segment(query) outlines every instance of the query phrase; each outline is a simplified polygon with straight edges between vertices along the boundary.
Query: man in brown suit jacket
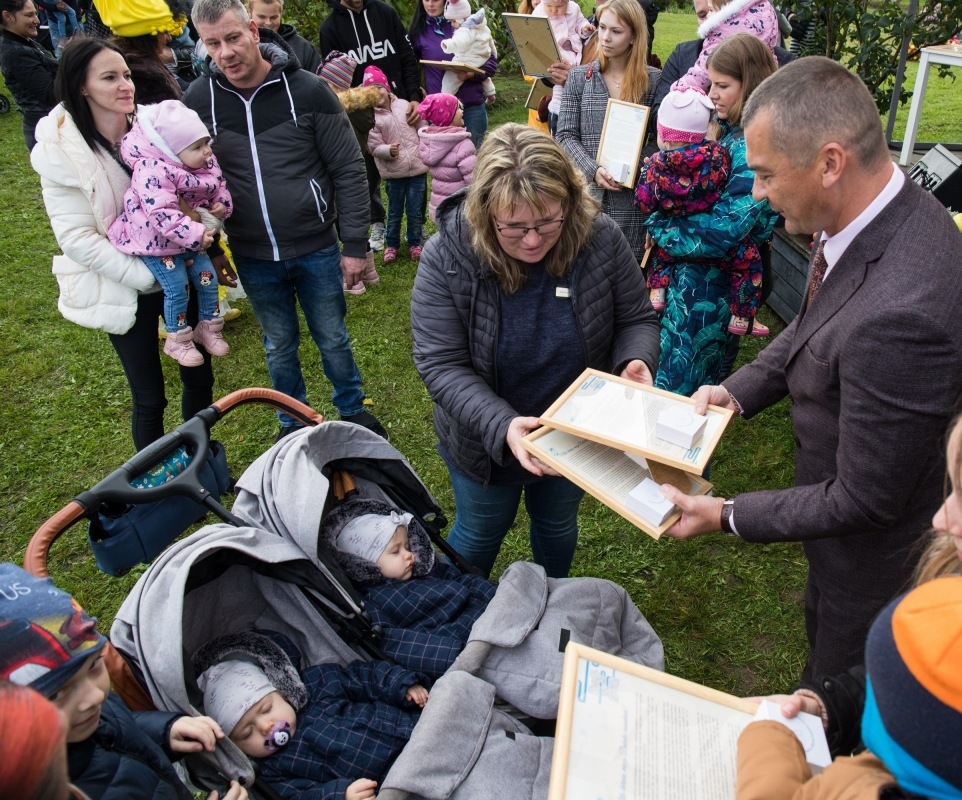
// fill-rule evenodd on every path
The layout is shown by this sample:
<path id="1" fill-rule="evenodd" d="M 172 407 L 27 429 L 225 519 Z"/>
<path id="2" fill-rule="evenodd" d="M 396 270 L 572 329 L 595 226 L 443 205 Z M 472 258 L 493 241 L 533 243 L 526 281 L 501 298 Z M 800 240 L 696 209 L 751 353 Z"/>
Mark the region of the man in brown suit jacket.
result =
<path id="1" fill-rule="evenodd" d="M 750 492 L 734 499 L 688 498 L 670 487 L 663 490 L 684 512 L 669 534 L 681 539 L 720 529 L 756 542 L 803 541 L 809 564 L 805 611 L 810 651 L 803 678 L 835 674 L 862 663 L 865 638 L 873 617 L 891 598 L 906 589 L 930 521 L 943 496 L 944 436 L 962 396 L 962 236 L 938 201 L 909 180 L 891 161 L 874 101 L 858 77 L 829 59 L 811 56 L 783 67 L 752 94 L 743 113 L 748 163 L 756 174 L 753 194 L 784 215 L 789 232 L 822 232 L 809 274 L 808 300 L 795 320 L 756 359 L 718 386 L 702 386 L 694 395 L 700 409 L 712 403 L 738 410 L 746 419 L 790 395 L 797 449 L 795 487 L 783 490 Z"/>

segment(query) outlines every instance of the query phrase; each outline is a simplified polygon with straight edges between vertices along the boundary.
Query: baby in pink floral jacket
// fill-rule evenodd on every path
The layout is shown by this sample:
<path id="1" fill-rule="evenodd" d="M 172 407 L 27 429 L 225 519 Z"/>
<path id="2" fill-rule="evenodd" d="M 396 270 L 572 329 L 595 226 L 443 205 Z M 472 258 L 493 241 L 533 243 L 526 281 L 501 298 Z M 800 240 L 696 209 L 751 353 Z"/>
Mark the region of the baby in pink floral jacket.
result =
<path id="1" fill-rule="evenodd" d="M 210 134 L 198 115 L 176 99 L 138 108 L 136 122 L 121 142 L 120 155 L 132 171 L 131 185 L 124 197 L 124 212 L 109 226 L 108 237 L 118 250 L 142 258 L 165 292 L 164 318 L 167 335 L 164 351 L 184 366 L 199 366 L 204 358 L 193 344 L 199 343 L 212 355 L 225 356 L 230 350 L 222 335 L 224 320 L 218 316 L 218 286 L 213 265 L 204 250 L 211 245 L 224 220 L 232 212 L 232 202 L 220 168 L 210 148 Z M 199 313 L 196 328 L 187 325 L 188 279 L 197 294 Z M 200 222 L 184 211 L 186 207 L 198 213 Z"/>

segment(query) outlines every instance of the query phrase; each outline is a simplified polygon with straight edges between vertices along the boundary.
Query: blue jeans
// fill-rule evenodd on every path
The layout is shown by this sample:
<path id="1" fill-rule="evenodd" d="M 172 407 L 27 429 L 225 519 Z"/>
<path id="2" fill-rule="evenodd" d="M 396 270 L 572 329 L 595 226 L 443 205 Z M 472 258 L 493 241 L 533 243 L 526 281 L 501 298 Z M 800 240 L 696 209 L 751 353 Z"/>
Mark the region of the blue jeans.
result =
<path id="1" fill-rule="evenodd" d="M 70 35 L 80 32 L 81 28 L 73 8 L 68 5 L 66 11 L 48 11 L 48 24 L 52 42 L 55 51 L 57 51 L 60 41 Z M 67 30 L 69 21 L 69 32 Z"/>
<path id="2" fill-rule="evenodd" d="M 489 575 L 499 552 L 503 540 L 515 519 L 523 492 L 527 511 L 530 519 L 529 535 L 534 561 L 544 567 L 549 577 L 566 577 L 572 563 L 578 536 L 577 514 L 584 491 L 565 478 L 545 477 L 526 485 L 484 485 L 449 467 L 449 471 L 457 510 L 456 517 L 447 537 L 448 543 L 470 563 Z"/>
<path id="3" fill-rule="evenodd" d="M 406 210 L 407 217 L 407 242 L 409 246 L 420 246 L 422 235 L 424 202 L 426 195 L 426 174 L 403 178 L 393 178 L 385 180 L 388 203 L 385 242 L 386 246 L 396 248 L 400 247 L 401 223 Z"/>
<path id="4" fill-rule="evenodd" d="M 476 149 L 480 147 L 486 133 L 488 126 L 488 114 L 484 103 L 479 104 L 465 105 L 463 109 L 462 116 L 465 129 L 470 133 L 472 141 Z"/>
<path id="5" fill-rule="evenodd" d="M 203 252 L 188 252 L 177 255 L 159 257 L 141 256 L 143 261 L 157 279 L 164 293 L 164 318 L 166 330 L 170 333 L 175 333 L 187 325 L 188 281 L 193 285 L 198 299 L 199 320 L 211 320 L 218 314 L 218 284 L 210 258 Z M 185 261 L 193 259 L 193 264 L 187 268 Z"/>
<path id="6" fill-rule="evenodd" d="M 325 374 L 333 386 L 332 400 L 342 417 L 352 416 L 364 410 L 360 374 L 354 358 L 345 322 L 346 306 L 344 298 L 339 244 L 285 261 L 263 260 L 235 255 L 234 260 L 248 299 L 262 330 L 268 368 L 274 388 L 302 402 L 307 402 L 307 393 L 299 358 L 300 328 L 296 305 L 300 303 L 312 338 L 319 350 Z M 289 426 L 300 424 L 287 415 L 279 412 L 280 425 Z"/>

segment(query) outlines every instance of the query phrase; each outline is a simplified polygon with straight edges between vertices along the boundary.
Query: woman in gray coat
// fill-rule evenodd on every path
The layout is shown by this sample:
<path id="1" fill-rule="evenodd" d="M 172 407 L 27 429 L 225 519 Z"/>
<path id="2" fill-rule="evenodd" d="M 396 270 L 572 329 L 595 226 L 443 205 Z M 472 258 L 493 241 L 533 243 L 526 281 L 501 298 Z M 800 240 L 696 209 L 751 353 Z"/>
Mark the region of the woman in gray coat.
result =
<path id="1" fill-rule="evenodd" d="M 458 511 L 447 540 L 470 562 L 489 574 L 524 494 L 534 559 L 552 577 L 567 576 L 577 541 L 577 513 L 583 491 L 525 452 L 519 440 L 539 425 L 538 417 L 589 366 L 649 384 L 658 359 L 658 323 L 631 248 L 616 225 L 587 194 L 584 178 L 557 143 L 529 127 L 508 123 L 490 133 L 479 151 L 473 185 L 443 202 L 438 209 L 438 232 L 425 246 L 415 282 L 411 308 L 415 365 L 435 404 L 434 419 L 441 454 L 448 466 Z"/>

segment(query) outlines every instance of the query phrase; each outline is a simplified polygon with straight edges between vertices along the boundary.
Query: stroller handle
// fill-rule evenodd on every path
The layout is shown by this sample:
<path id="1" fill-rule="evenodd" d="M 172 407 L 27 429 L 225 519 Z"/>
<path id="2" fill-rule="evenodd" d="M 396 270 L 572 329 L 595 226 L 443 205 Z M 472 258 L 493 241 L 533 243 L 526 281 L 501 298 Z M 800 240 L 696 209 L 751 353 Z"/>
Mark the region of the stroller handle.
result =
<path id="1" fill-rule="evenodd" d="M 157 501 L 173 496 L 187 496 L 213 510 L 223 518 L 227 513 L 202 486 L 198 476 L 205 459 L 196 455 L 206 453 L 209 446 L 211 427 L 232 409 L 251 404 L 266 405 L 286 413 L 309 426 L 317 425 L 324 421 L 323 416 L 305 404 L 273 389 L 251 387 L 230 393 L 145 448 L 89 490 L 83 492 L 45 522 L 32 536 L 24 555 L 24 569 L 38 577 L 49 576 L 47 562 L 50 548 L 55 541 L 77 522 L 94 512 L 104 503 L 139 504 Z M 130 481 L 159 463 L 181 446 L 186 446 L 192 457 L 185 470 L 157 487 L 137 488 L 130 485 Z"/>

